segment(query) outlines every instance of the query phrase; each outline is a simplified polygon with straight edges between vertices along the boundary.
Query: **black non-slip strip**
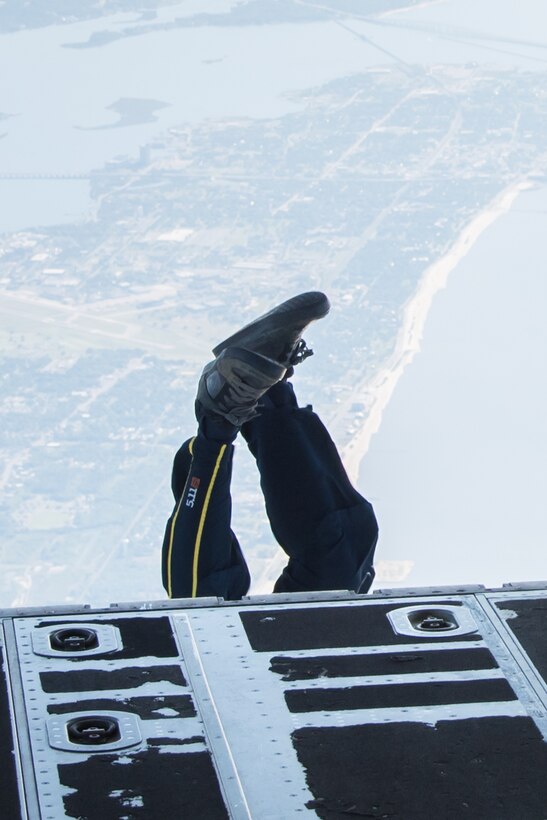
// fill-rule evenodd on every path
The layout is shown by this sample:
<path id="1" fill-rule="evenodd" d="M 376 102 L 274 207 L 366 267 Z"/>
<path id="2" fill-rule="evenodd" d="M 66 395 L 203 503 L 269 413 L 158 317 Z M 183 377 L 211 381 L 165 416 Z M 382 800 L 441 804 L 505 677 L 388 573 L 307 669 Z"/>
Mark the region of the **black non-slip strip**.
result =
<path id="1" fill-rule="evenodd" d="M 270 670 L 281 676 L 283 681 L 309 680 L 319 678 L 358 677 L 382 675 L 398 675 L 463 670 L 476 670 L 494 668 L 498 666 L 494 657 L 488 650 L 479 648 L 452 650 L 432 650 L 420 652 L 394 652 L 360 655 L 317 656 L 301 658 L 297 657 L 275 657 L 271 659 Z"/>
<path id="2" fill-rule="evenodd" d="M 547 642 L 545 637 L 547 632 L 547 598 L 543 598 L 518 600 L 500 602 L 496 604 L 499 609 L 517 612 L 517 617 L 506 619 L 506 625 L 513 633 L 542 677 L 547 683 Z"/>
<path id="3" fill-rule="evenodd" d="M 66 703 L 49 704 L 47 710 L 49 714 L 65 714 L 74 712 L 109 711 L 126 711 L 137 715 L 144 720 L 158 719 L 165 717 L 160 710 L 169 709 L 169 717 L 185 718 L 197 716 L 194 704 L 190 695 L 171 695 L 167 696 L 148 697 L 144 696 L 129 697 L 122 700 L 116 700 L 109 698 L 79 700 Z"/>
<path id="4" fill-rule="evenodd" d="M 148 683 L 166 682 L 180 686 L 186 686 L 186 682 L 179 666 L 174 664 L 166 666 L 135 667 L 107 670 L 71 669 L 64 672 L 46 672 L 40 673 L 41 684 L 44 692 L 51 693 L 82 692 L 127 689 L 133 689 Z"/>
<path id="5" fill-rule="evenodd" d="M 516 699 L 516 695 L 505 680 L 477 680 L 473 681 L 433 682 L 356 686 L 340 689 L 310 689 L 285 691 L 285 697 L 290 712 L 336 711 L 346 710 L 445 705 L 464 703 L 510 701 Z"/>
<path id="6" fill-rule="evenodd" d="M 0 817 L 18 818 L 22 815 L 17 783 L 16 764 L 14 746 L 9 707 L 7 680 L 7 675 L 2 648 L 0 647 L 0 777 Z"/>
<path id="7" fill-rule="evenodd" d="M 173 745 L 168 755 L 158 748 L 151 748 L 133 755 L 130 750 L 123 752 L 126 765 L 119 765 L 119 755 L 97 753 L 82 761 L 60 765 L 58 769 L 61 784 L 65 789 L 63 798 L 66 816 L 83 820 L 120 820 L 123 816 L 132 820 L 158 818 L 169 820 L 177 818 L 203 818 L 209 820 L 228 820 L 228 814 L 222 798 L 216 774 L 209 754 L 196 745 L 196 752 L 192 751 L 192 745 L 185 745 L 186 751 L 177 754 Z"/>
<path id="8" fill-rule="evenodd" d="M 195 736 L 188 738 L 179 738 L 175 736 L 167 736 L 163 737 L 160 736 L 152 738 L 148 738 L 146 742 L 148 747 L 173 746 L 199 746 L 197 745 L 205 746 L 205 740 L 204 736 Z"/>
<path id="9" fill-rule="evenodd" d="M 169 618 L 165 616 L 155 617 L 141 617 L 137 613 L 132 617 L 113 619 L 94 619 L 86 620 L 85 624 L 113 625 L 120 630 L 123 648 L 114 653 L 109 653 L 108 657 L 119 659 L 125 659 L 145 657 L 178 657 L 178 652 Z M 36 628 L 43 629 L 63 628 L 68 623 L 75 623 L 68 618 L 63 621 L 45 621 Z M 81 657 L 75 658 L 67 654 L 63 656 L 74 663 L 81 662 Z"/>
<path id="10" fill-rule="evenodd" d="M 281 652 L 295 650 L 405 644 L 431 640 L 431 636 L 425 633 L 408 636 L 396 635 L 386 615 L 402 605 L 393 604 L 364 604 L 360 606 L 303 607 L 280 610 L 241 611 L 240 616 L 251 646 L 255 651 Z M 467 636 L 453 635 L 448 632 L 441 637 L 443 641 L 458 641 L 475 640 L 481 636 L 476 634 Z M 447 601 L 423 604 L 424 610 L 437 609 L 447 604 L 456 605 L 461 602 Z M 419 606 L 421 601 L 413 602 L 413 606 Z"/>
<path id="11" fill-rule="evenodd" d="M 292 736 L 297 755 L 306 772 L 307 784 L 313 796 L 307 807 L 323 820 L 349 820 L 353 818 L 388 818 L 394 820 L 541 820 L 547 816 L 547 779 L 538 773 L 547 771 L 547 745 L 530 717 L 481 717 L 462 720 L 439 721 L 433 725 L 412 722 L 372 724 L 339 728 L 306 728 L 296 731 Z"/>

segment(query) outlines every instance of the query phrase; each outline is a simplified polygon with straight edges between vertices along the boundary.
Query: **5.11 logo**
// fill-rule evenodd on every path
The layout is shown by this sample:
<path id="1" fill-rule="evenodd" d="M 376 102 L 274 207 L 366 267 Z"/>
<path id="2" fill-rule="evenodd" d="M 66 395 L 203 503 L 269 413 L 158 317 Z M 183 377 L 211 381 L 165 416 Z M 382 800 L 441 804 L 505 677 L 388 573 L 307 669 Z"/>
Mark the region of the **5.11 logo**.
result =
<path id="1" fill-rule="evenodd" d="M 200 477 L 192 476 L 190 480 L 189 487 L 186 499 L 186 506 L 193 508 L 195 503 L 196 498 L 198 489 L 200 485 Z"/>

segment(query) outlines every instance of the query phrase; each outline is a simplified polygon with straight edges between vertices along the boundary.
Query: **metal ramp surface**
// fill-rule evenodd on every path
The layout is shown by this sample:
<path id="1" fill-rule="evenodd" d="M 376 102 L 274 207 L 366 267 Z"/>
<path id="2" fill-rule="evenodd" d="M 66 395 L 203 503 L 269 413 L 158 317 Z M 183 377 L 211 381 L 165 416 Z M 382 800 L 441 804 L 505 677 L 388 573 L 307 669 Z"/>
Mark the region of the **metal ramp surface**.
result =
<path id="1" fill-rule="evenodd" d="M 57 820 L 64 817 L 94 820 L 168 820 L 182 818 L 284 820 L 306 816 L 342 820 L 352 817 L 417 819 L 547 820 L 547 585 L 508 586 L 495 591 L 479 587 L 399 590 L 364 596 L 341 593 L 266 596 L 233 603 L 204 599 L 119 605 L 104 609 L 76 607 L 0 611 L 2 671 L 0 678 L 0 816 L 4 820 Z"/>

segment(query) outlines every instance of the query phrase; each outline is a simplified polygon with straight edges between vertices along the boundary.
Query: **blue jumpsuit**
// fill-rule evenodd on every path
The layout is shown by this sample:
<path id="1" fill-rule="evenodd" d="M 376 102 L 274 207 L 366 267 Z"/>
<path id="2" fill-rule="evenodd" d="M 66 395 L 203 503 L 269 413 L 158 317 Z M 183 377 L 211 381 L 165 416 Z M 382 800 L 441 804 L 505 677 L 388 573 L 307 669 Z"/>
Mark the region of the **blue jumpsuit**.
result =
<path id="1" fill-rule="evenodd" d="M 374 579 L 373 558 L 378 535 L 378 528 L 372 505 L 352 487 L 330 435 L 311 407 L 299 408 L 290 382 L 279 382 L 259 402 L 259 415 L 242 426 L 241 432 L 257 462 L 267 513 L 274 536 L 288 556 L 288 563 L 273 587 L 275 592 L 287 592 L 344 589 L 366 592 Z M 200 423 L 197 435 L 183 444 L 175 456 L 172 477 L 172 488 L 176 504 L 167 524 L 162 551 L 162 582 L 170 597 L 218 596 L 228 600 L 236 600 L 247 594 L 250 583 L 249 571 L 237 538 L 231 529 L 231 500 L 230 489 L 235 432 L 224 441 L 207 439 Z"/>

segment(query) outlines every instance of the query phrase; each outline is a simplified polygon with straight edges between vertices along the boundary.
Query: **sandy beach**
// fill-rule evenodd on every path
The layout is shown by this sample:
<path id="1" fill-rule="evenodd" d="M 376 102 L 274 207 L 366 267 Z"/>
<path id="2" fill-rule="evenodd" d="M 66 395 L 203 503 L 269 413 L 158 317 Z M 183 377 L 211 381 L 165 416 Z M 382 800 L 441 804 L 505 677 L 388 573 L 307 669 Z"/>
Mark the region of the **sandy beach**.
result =
<path id="1" fill-rule="evenodd" d="M 521 192 L 534 186 L 528 180 L 522 180 L 506 188 L 491 202 L 489 206 L 467 224 L 447 253 L 426 269 L 415 295 L 406 303 L 402 325 L 397 338 L 395 351 L 383 368 L 372 381 L 364 382 L 352 395 L 352 402 L 363 402 L 367 409 L 366 420 L 347 445 L 340 449 L 342 458 L 352 482 L 358 483 L 361 464 L 368 450 L 372 437 L 380 428 L 384 411 L 403 372 L 420 350 L 424 328 L 435 295 L 447 286 L 449 274 L 470 250 L 483 232 L 502 215 L 510 209 Z"/>
<path id="2" fill-rule="evenodd" d="M 404 309 L 403 320 L 397 338 L 394 353 L 372 381 L 367 380 L 358 385 L 344 404 L 338 406 L 336 414 L 337 420 L 328 420 L 329 428 L 336 438 L 336 425 L 348 418 L 349 403 L 363 403 L 366 408 L 366 419 L 347 444 L 340 447 L 341 456 L 349 476 L 354 484 L 358 485 L 361 465 L 367 453 L 373 436 L 379 430 L 384 412 L 405 369 L 420 351 L 425 324 L 436 294 L 447 286 L 449 275 L 470 250 L 483 232 L 501 216 L 508 212 L 521 192 L 533 187 L 533 183 L 523 179 L 506 188 L 481 212 L 466 225 L 448 251 L 425 270 L 417 290 Z M 253 575 L 252 594 L 263 594 L 271 592 L 273 584 L 288 560 L 280 548 L 269 561 L 249 562 Z M 380 559 L 374 563 L 377 575 L 375 583 L 400 584 L 411 572 L 414 561 L 384 561 Z"/>

